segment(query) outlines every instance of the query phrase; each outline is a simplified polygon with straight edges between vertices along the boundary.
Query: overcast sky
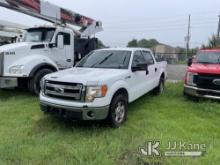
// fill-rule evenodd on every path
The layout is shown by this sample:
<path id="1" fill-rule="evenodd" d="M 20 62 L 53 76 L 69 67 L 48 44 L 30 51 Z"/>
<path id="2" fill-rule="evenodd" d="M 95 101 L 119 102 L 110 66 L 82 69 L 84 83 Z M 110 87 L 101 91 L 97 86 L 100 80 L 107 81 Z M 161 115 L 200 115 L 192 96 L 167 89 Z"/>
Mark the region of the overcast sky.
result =
<path id="1" fill-rule="evenodd" d="M 160 42 L 176 46 L 184 46 L 184 37 L 187 33 L 187 22 L 188 16 L 190 13 L 192 18 L 191 43 L 191 47 L 200 45 L 207 42 L 209 36 L 217 32 L 218 19 L 218 15 L 220 12 L 220 0 L 150 0 L 152 1 L 144 0 L 49 0 L 50 2 L 63 7 L 75 11 L 103 22 L 104 31 L 99 33 L 97 36 L 107 45 L 115 47 L 116 46 L 126 46 L 128 41 L 134 38 L 138 39 L 145 38 L 147 39 L 154 38 Z M 1 19 L 30 26 L 37 25 L 44 23 L 43 21 L 27 16 L 13 12 L 3 8 L 0 8 L 0 19 Z"/>

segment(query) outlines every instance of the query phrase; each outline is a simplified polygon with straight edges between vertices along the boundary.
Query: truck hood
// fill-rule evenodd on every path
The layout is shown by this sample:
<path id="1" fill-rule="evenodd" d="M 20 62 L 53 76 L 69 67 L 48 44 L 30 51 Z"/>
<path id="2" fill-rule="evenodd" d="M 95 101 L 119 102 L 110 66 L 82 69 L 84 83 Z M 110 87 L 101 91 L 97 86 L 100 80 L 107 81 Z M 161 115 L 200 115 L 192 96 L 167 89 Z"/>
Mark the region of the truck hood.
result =
<path id="1" fill-rule="evenodd" d="M 31 47 L 32 44 L 33 46 L 33 44 L 25 42 L 21 42 L 19 43 L 15 43 L 6 45 L 0 46 L 0 52 L 4 52 L 15 51 L 24 50 Z"/>
<path id="2" fill-rule="evenodd" d="M 220 74 L 220 64 L 199 64 L 195 63 L 191 65 L 188 69 L 189 72 L 199 73 L 208 74 Z"/>
<path id="3" fill-rule="evenodd" d="M 47 80 L 63 82 L 76 83 L 81 83 L 85 85 L 98 85 L 98 83 L 102 83 L 109 80 L 115 81 L 113 80 L 123 79 L 128 71 L 129 70 L 115 69 L 107 69 L 89 68 L 72 68 L 66 70 L 50 74 L 45 77 Z"/>

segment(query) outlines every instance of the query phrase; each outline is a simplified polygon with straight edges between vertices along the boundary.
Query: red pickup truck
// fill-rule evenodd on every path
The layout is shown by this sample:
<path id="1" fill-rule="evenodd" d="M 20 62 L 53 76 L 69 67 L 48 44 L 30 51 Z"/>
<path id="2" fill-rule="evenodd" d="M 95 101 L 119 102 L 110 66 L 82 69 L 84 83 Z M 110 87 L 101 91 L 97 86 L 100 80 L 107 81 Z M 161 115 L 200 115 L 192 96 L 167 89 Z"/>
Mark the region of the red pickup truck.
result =
<path id="1" fill-rule="evenodd" d="M 185 77 L 184 92 L 185 95 L 190 96 L 205 98 L 216 99 L 220 100 L 220 48 L 216 49 L 203 49 L 199 51 L 195 58 L 189 60 L 188 64 L 189 66 Z"/>

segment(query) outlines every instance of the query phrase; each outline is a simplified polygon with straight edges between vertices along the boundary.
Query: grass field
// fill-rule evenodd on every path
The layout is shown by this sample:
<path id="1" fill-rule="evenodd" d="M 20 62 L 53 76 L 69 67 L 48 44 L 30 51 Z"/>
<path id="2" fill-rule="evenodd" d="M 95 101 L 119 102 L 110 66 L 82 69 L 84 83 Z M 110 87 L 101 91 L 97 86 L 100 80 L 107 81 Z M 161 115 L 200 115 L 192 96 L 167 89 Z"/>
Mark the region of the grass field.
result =
<path id="1" fill-rule="evenodd" d="M 147 164 L 151 162 L 170 165 L 216 165 L 220 164 L 220 103 L 208 101 L 193 102 L 186 99 L 182 96 L 182 83 L 177 84 L 167 84 L 167 90 L 162 96 L 147 95 L 130 105 L 129 109 L 128 120 L 120 129 L 113 129 L 105 125 L 98 123 L 65 122 L 43 114 L 39 108 L 38 98 L 32 96 L 27 93 L 19 91 L 0 91 L 0 165 L 9 164 L 21 165 L 36 164 L 42 165 L 53 164 L 94 165 L 126 165 Z M 148 140 L 160 140 L 162 144 L 161 150 L 165 152 L 165 147 L 168 141 L 180 141 L 190 143 L 205 143 L 207 147 L 205 156 L 197 158 L 167 158 L 163 156 L 159 158 L 150 158 L 142 155 L 138 152 L 138 148 L 145 145 Z"/>

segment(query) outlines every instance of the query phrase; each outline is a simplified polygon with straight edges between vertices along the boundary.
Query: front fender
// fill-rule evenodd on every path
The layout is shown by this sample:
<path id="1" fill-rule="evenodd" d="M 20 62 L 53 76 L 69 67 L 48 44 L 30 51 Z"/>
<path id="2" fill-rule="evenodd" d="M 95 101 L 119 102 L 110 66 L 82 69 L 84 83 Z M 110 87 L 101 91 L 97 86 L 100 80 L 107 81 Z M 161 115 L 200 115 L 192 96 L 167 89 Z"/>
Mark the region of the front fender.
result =
<path id="1" fill-rule="evenodd" d="M 38 66 L 42 64 L 47 64 L 57 69 L 55 70 L 58 70 L 58 68 L 56 64 L 49 58 L 45 56 L 39 55 L 32 55 L 28 56 L 23 57 L 25 58 L 20 58 L 20 59 L 14 62 L 9 66 L 7 70 L 8 70 L 8 75 L 9 73 L 9 69 L 13 66 L 19 65 L 23 65 L 22 77 L 28 77 L 36 66 Z"/>
<path id="2" fill-rule="evenodd" d="M 120 80 L 116 82 L 115 82 L 110 88 L 107 95 L 108 95 L 109 100 L 110 100 L 109 104 L 110 104 L 113 97 L 118 90 L 123 88 L 123 89 L 127 90 L 128 94 L 128 100 L 130 97 L 129 98 L 130 95 L 129 86 L 125 81 L 121 80 Z"/>

